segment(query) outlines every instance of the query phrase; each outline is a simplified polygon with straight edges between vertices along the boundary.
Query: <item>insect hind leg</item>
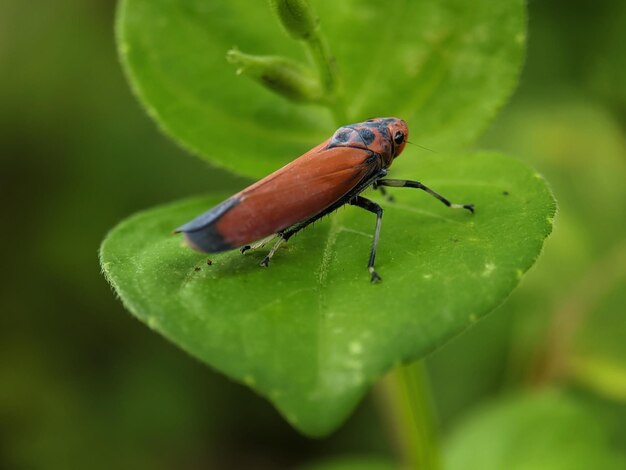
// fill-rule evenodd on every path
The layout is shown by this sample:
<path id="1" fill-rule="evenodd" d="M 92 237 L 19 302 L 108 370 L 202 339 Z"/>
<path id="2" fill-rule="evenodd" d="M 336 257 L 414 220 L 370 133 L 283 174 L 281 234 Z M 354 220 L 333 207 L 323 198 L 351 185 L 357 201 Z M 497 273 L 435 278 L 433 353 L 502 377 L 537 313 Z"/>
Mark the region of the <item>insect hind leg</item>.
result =
<path id="1" fill-rule="evenodd" d="M 270 261 L 273 256 L 281 244 L 289 240 L 294 235 L 314 222 L 333 211 L 338 207 L 338 205 L 334 205 L 314 216 L 289 228 L 282 231 L 277 234 L 279 238 L 268 254 L 263 260 L 260 265 L 263 267 L 268 267 Z M 242 249 L 246 247 L 242 247 Z"/>
<path id="2" fill-rule="evenodd" d="M 239 250 L 243 254 L 250 250 L 255 250 L 262 247 L 267 243 L 273 239 L 280 235 L 281 234 L 273 234 L 271 235 L 251 244 L 242 246 Z"/>
<path id="3" fill-rule="evenodd" d="M 268 267 L 270 261 L 273 256 L 282 243 L 283 243 L 288 240 L 284 237 L 283 233 L 278 236 L 280 237 L 276 242 L 270 251 L 265 257 L 260 264 L 260 266 L 264 267 Z"/>
<path id="4" fill-rule="evenodd" d="M 362 183 L 336 202 L 324 210 L 308 219 L 298 223 L 291 227 L 283 230 L 277 234 L 280 237 L 268 255 L 261 261 L 261 266 L 268 267 L 270 260 L 280 245 L 288 240 L 294 235 L 311 224 L 325 216 L 333 212 L 340 207 L 347 203 L 354 199 L 362 199 L 372 204 L 375 204 L 368 200 L 354 195 L 357 195 L 375 181 L 378 177 L 386 175 L 386 171 L 381 171 L 376 174 L 369 177 Z M 380 280 L 379 276 L 374 272 L 372 275 L 372 279 Z"/>
<path id="5" fill-rule="evenodd" d="M 262 261 L 260 264 L 263 267 L 268 267 L 270 261 L 273 256 L 279 247 L 290 238 L 298 232 L 316 220 L 317 220 L 317 217 L 313 217 L 282 232 L 276 234 L 279 238 L 274 245 L 266 257 Z M 270 239 L 267 239 L 263 241 L 264 245 Z M 249 247 L 248 249 L 259 247 L 257 246 L 253 247 Z M 242 247 L 242 249 L 246 247 Z"/>

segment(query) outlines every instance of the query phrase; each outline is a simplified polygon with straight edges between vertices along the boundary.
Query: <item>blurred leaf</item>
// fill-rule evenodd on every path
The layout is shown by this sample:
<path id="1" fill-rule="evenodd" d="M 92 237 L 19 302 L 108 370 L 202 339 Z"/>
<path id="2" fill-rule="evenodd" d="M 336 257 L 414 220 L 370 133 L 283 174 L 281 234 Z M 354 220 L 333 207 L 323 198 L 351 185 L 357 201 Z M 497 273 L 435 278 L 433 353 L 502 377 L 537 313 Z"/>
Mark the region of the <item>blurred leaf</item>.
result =
<path id="1" fill-rule="evenodd" d="M 354 208 L 344 209 L 303 232 L 277 254 L 268 270 L 258 266 L 266 250 L 243 256 L 237 251 L 211 255 L 212 265 L 207 267 L 206 256 L 184 247 L 180 238 L 171 235 L 173 228 L 220 201 L 217 197 L 193 199 L 141 213 L 122 223 L 109 234 L 101 249 L 101 262 L 105 273 L 131 312 L 187 351 L 270 399 L 295 427 L 310 435 L 325 435 L 341 423 L 371 383 L 399 362 L 419 358 L 467 327 L 501 303 L 537 257 L 551 226 L 556 205 L 542 178 L 520 162 L 495 154 L 479 154 L 467 157 L 427 157 L 419 162 L 422 180 L 454 200 L 476 203 L 476 215 L 451 210 L 419 191 L 397 190 L 397 203 L 386 206 L 377 267 L 385 281 L 373 286 L 365 269 L 374 221 L 372 215 Z"/>
<path id="2" fill-rule="evenodd" d="M 507 109 L 481 142 L 485 146 L 497 148 L 522 155 L 546 175 L 559 198 L 559 217 L 567 218 L 569 227 L 562 235 L 567 238 L 560 243 L 556 243 L 552 254 L 560 260 L 550 263 L 554 269 L 560 269 L 558 277 L 550 273 L 540 280 L 546 289 L 556 293 L 560 291 L 545 283 L 546 279 L 570 282 L 591 258 L 608 252 L 614 244 L 622 242 L 626 229 L 626 223 L 621 215 L 626 213 L 626 187 L 623 183 L 626 178 L 626 144 L 622 127 L 606 109 L 591 102 L 581 100 L 577 94 L 548 100 L 542 97 L 517 103 Z M 577 253 L 580 248 L 588 252 L 586 260 L 575 255 L 576 269 L 566 264 L 574 249 Z M 551 96 L 556 94 L 558 90 L 545 90 Z"/>
<path id="3" fill-rule="evenodd" d="M 511 397 L 484 407 L 471 415 L 458 427 L 449 440 L 447 447 L 447 470 L 460 470 L 580 470 L 597 469 L 608 470 L 625 468 L 626 459 L 611 448 L 602 424 L 590 410 L 585 409 L 581 403 L 557 393 L 546 393 L 537 395 Z"/>
<path id="4" fill-rule="evenodd" d="M 480 409 L 467 418 L 454 432 L 447 443 L 447 461 L 449 470 L 502 470 L 587 470 L 593 468 L 608 470 L 625 468 L 626 459 L 611 448 L 602 424 L 591 411 L 582 404 L 564 395 L 553 392 L 533 395 L 510 397 Z"/>
<path id="5" fill-rule="evenodd" d="M 587 53 L 589 57 L 584 63 L 587 79 L 592 90 L 605 99 L 609 107 L 618 110 L 623 119 L 626 115 L 626 89 L 623 85 L 626 81 L 626 61 L 623 57 L 626 46 L 626 37 L 624 33 L 626 26 L 626 2 L 610 2 L 605 7 L 604 14 L 600 23 L 597 28 L 594 47 L 589 47 Z M 587 22 L 582 24 L 587 27 Z M 603 51 L 599 55 L 597 51 Z"/>
<path id="6" fill-rule="evenodd" d="M 397 470 L 398 466 L 390 462 L 390 461 L 378 458 L 354 457 L 343 457 L 331 459 L 301 467 L 301 470 Z"/>
<path id="7" fill-rule="evenodd" d="M 530 367 L 540 380 L 549 380 L 567 375 L 604 396 L 622 400 L 626 395 L 626 348 L 623 343 L 626 332 L 626 317 L 624 313 L 624 280 L 626 276 L 626 223 L 623 215 L 626 211 L 626 142 L 619 125 L 607 110 L 577 97 L 556 98 L 549 102 L 529 100 L 510 109 L 486 137 L 488 143 L 510 150 L 515 149 L 525 155 L 546 174 L 559 198 L 559 220 L 546 252 L 522 287 L 505 307 L 517 313 L 515 351 L 511 371 L 521 371 L 520 361 L 535 361 Z M 545 349 L 538 357 L 536 349 Z"/>
<path id="8" fill-rule="evenodd" d="M 492 396 L 502 388 L 502 380 L 507 371 L 510 345 L 510 331 L 513 326 L 512 318 L 505 308 L 509 303 L 508 299 L 504 305 L 498 308 L 467 331 L 451 340 L 426 358 L 433 399 L 436 404 L 438 427 L 445 434 L 457 416 L 482 399 Z M 519 296 L 526 280 L 537 272 L 535 267 L 524 277 L 511 296 Z M 547 246 L 538 263 L 546 257 Z M 560 218 L 554 229 L 559 228 Z"/>
<path id="9" fill-rule="evenodd" d="M 546 102 L 550 102 L 555 95 L 565 90 L 576 89 L 584 96 L 598 102 L 603 101 L 610 109 L 620 112 L 623 120 L 626 109 L 626 89 L 623 85 L 626 81 L 626 62 L 623 57 L 626 46 L 626 35 L 622 34 L 626 27 L 626 3 L 618 0 L 596 3 L 581 1 L 556 0 L 548 2 L 530 2 L 528 16 L 533 19 L 529 36 L 528 49 L 523 81 L 525 90 L 532 89 L 538 95 L 547 96 Z"/>
<path id="10" fill-rule="evenodd" d="M 574 349 L 569 360 L 569 371 L 575 379 L 605 396 L 626 403 L 626 334 L 626 320 L 624 316 L 624 307 L 626 303 L 626 244 L 622 244 L 621 250 L 611 253 L 611 262 L 614 263 L 613 270 L 605 269 L 596 277 L 595 284 L 592 280 L 580 289 L 586 293 L 586 297 L 595 296 L 581 303 L 585 317 L 575 339 Z M 597 292 L 589 293 L 595 288 Z"/>
<path id="11" fill-rule="evenodd" d="M 623 361 L 617 362 L 614 358 L 608 357 L 593 357 L 593 355 L 577 354 L 569 359 L 569 370 L 574 379 L 584 384 L 590 388 L 606 397 L 621 401 L 622 402 L 626 401 L 626 368 Z"/>
<path id="12" fill-rule="evenodd" d="M 117 23 L 119 53 L 132 86 L 149 113 L 167 133 L 189 149 L 215 163 L 247 176 L 262 176 L 320 142 L 341 123 L 333 123 L 328 109 L 291 103 L 244 77 L 236 77 L 234 68 L 225 59 L 225 53 L 235 45 L 247 54 L 278 55 L 301 61 L 306 60 L 300 44 L 286 36 L 266 2 L 201 0 L 123 0 L 120 5 Z M 522 62 L 525 39 L 525 9 L 522 0 L 490 1 L 443 0 L 426 2 L 382 2 L 371 0 L 317 0 L 314 6 L 321 19 L 321 28 L 335 56 L 342 81 L 350 121 L 360 121 L 373 116 L 394 115 L 406 119 L 412 131 L 412 140 L 440 151 L 457 148 L 471 142 L 485 126 L 512 91 Z"/>

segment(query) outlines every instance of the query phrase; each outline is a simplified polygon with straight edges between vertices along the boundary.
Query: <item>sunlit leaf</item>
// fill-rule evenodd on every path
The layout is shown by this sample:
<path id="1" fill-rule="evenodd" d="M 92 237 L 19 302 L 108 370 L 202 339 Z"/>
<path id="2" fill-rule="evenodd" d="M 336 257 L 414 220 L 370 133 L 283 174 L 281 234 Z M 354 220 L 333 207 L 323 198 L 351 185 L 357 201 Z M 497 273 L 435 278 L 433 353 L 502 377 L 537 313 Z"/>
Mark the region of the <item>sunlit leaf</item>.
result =
<path id="1" fill-rule="evenodd" d="M 207 257 L 183 246 L 180 237 L 172 235 L 172 229 L 220 201 L 220 197 L 197 198 L 143 212 L 123 222 L 110 233 L 100 250 L 103 269 L 127 308 L 140 319 L 196 357 L 269 398 L 294 426 L 310 435 L 322 435 L 339 426 L 372 382 L 400 362 L 419 358 L 471 325 L 505 299 L 539 254 L 545 237 L 550 233 L 556 205 L 543 179 L 524 164 L 502 155 L 484 153 L 465 157 L 428 156 L 416 159 L 420 180 L 456 201 L 476 204 L 476 214 L 447 208 L 419 190 L 396 189 L 396 204 L 386 203 L 377 266 L 384 282 L 371 285 L 366 268 L 374 222 L 374 215 L 354 207 L 342 209 L 295 237 L 276 254 L 268 270 L 258 266 L 267 248 L 242 256 L 237 250 L 210 256 L 212 264 L 207 265 Z"/>
<path id="2" fill-rule="evenodd" d="M 323 140 L 339 125 L 325 108 L 295 104 L 271 92 L 244 76 L 236 76 L 234 67 L 225 60 L 226 52 L 235 46 L 246 53 L 283 56 L 306 63 L 307 57 L 301 45 L 287 36 L 273 16 L 267 1 L 229 0 L 123 0 L 120 5 L 117 27 L 120 56 L 132 86 L 148 112 L 168 134 L 203 158 L 244 175 L 259 177 L 280 166 Z M 408 121 L 414 141 L 439 151 L 458 148 L 472 141 L 487 124 L 515 86 L 523 55 L 525 39 L 525 14 L 523 1 L 457 0 L 380 2 L 376 0 L 318 0 L 312 2 L 321 20 L 321 29 L 336 59 L 344 93 L 348 120 L 357 121 L 376 116 L 395 115 Z"/>

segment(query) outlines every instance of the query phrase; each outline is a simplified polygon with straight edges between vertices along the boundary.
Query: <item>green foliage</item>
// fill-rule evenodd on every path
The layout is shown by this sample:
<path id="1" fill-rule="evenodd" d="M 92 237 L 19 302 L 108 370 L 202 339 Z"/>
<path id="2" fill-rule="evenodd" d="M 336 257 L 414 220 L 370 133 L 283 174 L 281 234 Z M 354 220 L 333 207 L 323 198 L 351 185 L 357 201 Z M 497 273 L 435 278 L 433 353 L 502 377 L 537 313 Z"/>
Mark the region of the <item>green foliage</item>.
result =
<path id="1" fill-rule="evenodd" d="M 508 304 L 509 310 L 518 311 L 526 323 L 526 331 L 515 340 L 520 360 L 528 360 L 539 347 L 548 359 L 548 374 L 571 378 L 599 393 L 622 402 L 626 401 L 626 318 L 623 314 L 626 273 L 626 232 L 622 215 L 626 212 L 626 143 L 619 125 L 611 115 L 598 106 L 576 97 L 567 96 L 547 102 L 530 100 L 502 118 L 499 129 L 488 137 L 490 144 L 509 150 L 518 149 L 533 163 L 540 165 L 559 196 L 559 222 L 549 242 L 550 248 L 538 263 L 528 284 L 516 293 Z M 545 359 L 541 365 L 516 365 L 512 369 L 546 368 Z"/>
<path id="2" fill-rule="evenodd" d="M 9 223 L 1 238 L 5 249 L 0 314 L 0 468 L 64 469 L 69 468 L 291 468 L 339 455 L 362 455 L 362 459 L 330 461 L 326 465 L 374 466 L 375 456 L 391 458 L 391 444 L 399 444 L 387 431 L 372 400 L 366 399 L 332 439 L 309 440 L 296 435 L 266 401 L 184 353 L 126 313 L 94 262 L 94 252 L 111 226 L 134 211 L 202 192 L 230 194 L 248 182 L 216 169 L 180 150 L 160 134 L 131 96 L 112 45 L 111 24 L 115 2 L 86 2 L 82 0 L 0 1 L 0 87 L 3 215 Z M 626 373 L 623 256 L 626 237 L 626 160 L 623 35 L 626 25 L 626 2 L 528 2 L 529 47 L 519 92 L 491 127 L 490 139 L 480 141 L 478 148 L 494 148 L 523 159 L 546 177 L 559 200 L 558 222 L 537 263 L 501 307 L 427 357 L 443 440 L 462 418 L 507 390 L 518 390 L 536 379 L 537 367 L 556 360 L 562 367 L 558 376 L 542 380 L 570 395 L 574 388 L 577 404 L 594 413 L 589 428 L 604 427 L 613 449 L 626 449 L 626 409 L 624 399 Z M 289 58 L 315 71 L 300 46 L 280 30 L 277 19 L 265 13 L 279 31 L 275 37 L 294 49 Z M 235 70 L 229 63 L 228 93 L 252 85 L 262 96 L 270 93 Z M 408 167 L 420 154 L 404 154 L 391 169 L 410 177 L 422 177 Z M 360 10 L 341 0 L 335 2 L 347 24 Z M 317 141 L 310 137 L 292 145 L 298 151 L 279 156 L 289 160 Z M 281 53 L 278 43 L 242 51 L 261 55 Z M 550 424 L 557 414 L 545 412 L 528 434 Z M 385 223 L 381 251 L 381 270 L 389 265 Z M 391 1 L 388 9 L 398 21 L 406 0 Z M 357 56 L 363 53 L 355 44 L 337 45 L 338 35 L 328 42 L 329 50 L 351 46 Z M 366 35 L 387 36 L 374 18 Z M 445 216 L 451 214 L 422 194 L 417 204 L 431 204 Z M 287 250 L 270 269 L 295 261 Z M 440 152 L 443 146 L 430 144 L 424 132 L 416 142 Z M 353 266 L 356 279 L 368 254 L 362 253 Z M 311 107 L 311 122 L 320 114 L 330 123 L 327 111 Z M 487 452 L 501 450 L 488 441 L 475 444 Z M 222 61 L 226 50 L 197 60 Z M 363 232 L 370 232 L 373 220 L 363 213 Z M 236 121 L 222 138 L 232 145 Z M 242 34 L 254 34 L 256 25 L 244 18 L 249 30 Z M 205 0 L 207 9 L 227 0 Z M 423 2 L 422 8 L 434 8 L 439 0 Z M 325 34 L 326 18 L 321 18 L 319 34 Z M 337 63 L 343 82 L 346 64 Z M 223 40 L 228 49 L 242 43 Z M 170 67 L 180 67 L 173 52 Z M 384 101 L 375 102 L 385 114 Z M 597 430 L 588 439 L 597 443 Z"/>
<path id="3" fill-rule="evenodd" d="M 272 56 L 255 56 L 243 53 L 235 49 L 230 49 L 225 57 L 229 62 L 237 67 L 237 74 L 243 74 L 258 81 L 269 89 L 274 90 L 283 96 L 294 101 L 307 102 L 321 102 L 324 96 L 324 92 L 319 82 L 309 68 L 303 66 L 299 63 L 285 58 Z"/>
<path id="4" fill-rule="evenodd" d="M 336 458 L 304 466 L 299 470 L 396 470 L 399 468 L 390 462 L 382 459 L 358 457 L 343 457 L 341 458 Z"/>
<path id="5" fill-rule="evenodd" d="M 541 469 L 552 470 L 585 470 L 595 468 L 606 470 L 623 469 L 626 464 L 624 457 L 611 450 L 608 436 L 592 412 L 582 404 L 562 394 L 550 392 L 541 394 L 514 397 L 499 401 L 476 411 L 453 433 L 448 444 L 447 462 L 449 470 L 498 470 L 502 469 L 521 470 Z"/>
<path id="6" fill-rule="evenodd" d="M 270 5 L 280 20 L 287 33 L 295 39 L 308 39 L 317 34 L 318 26 L 318 20 L 315 15 L 308 0 L 270 0 Z"/>
<path id="7" fill-rule="evenodd" d="M 520 163 L 500 155 L 483 153 L 465 157 L 419 156 L 423 152 L 411 147 L 394 166 L 395 175 L 421 180 L 455 201 L 476 203 L 477 215 L 451 211 L 422 195 L 405 191 L 386 211 L 378 268 L 385 281 L 383 286 L 370 286 L 364 268 L 371 241 L 372 215 L 352 210 L 341 211 L 301 235 L 280 252 L 268 272 L 256 267 L 264 251 L 243 257 L 236 252 L 211 256 L 212 265 L 171 236 L 170 230 L 220 201 L 216 196 L 182 202 L 141 214 L 117 226 L 105 241 L 100 255 L 104 271 L 127 307 L 139 318 L 198 358 L 269 398 L 293 425 L 309 435 L 324 435 L 339 425 L 367 389 L 381 375 L 398 363 L 422 357 L 473 323 L 503 301 L 537 257 L 552 226 L 555 204 L 542 178 Z M 131 84 L 151 116 L 177 141 L 212 162 L 247 176 L 261 177 L 328 137 L 337 125 L 374 116 L 395 115 L 408 121 L 413 141 L 444 151 L 461 147 L 472 141 L 515 86 L 525 43 L 524 3 L 518 0 L 504 2 L 448 0 L 433 2 L 375 2 L 289 1 L 259 2 L 231 1 L 123 0 L 118 15 L 118 47 Z M 230 61 L 255 80 L 236 79 Z M 306 51 L 312 69 L 317 69 L 317 78 L 308 72 Z M 316 102 L 307 107 L 296 101 Z"/>
<path id="8" fill-rule="evenodd" d="M 467 157 L 424 156 L 416 164 L 422 179 L 453 199 L 476 204 L 476 215 L 449 209 L 420 191 L 396 189 L 397 203 L 386 205 L 377 269 L 384 279 L 381 285 L 371 285 L 365 268 L 374 221 L 371 214 L 352 207 L 339 211 L 290 241 L 266 270 L 258 266 L 265 252 L 242 255 L 237 250 L 210 256 L 213 265 L 207 266 L 207 256 L 191 251 L 171 229 L 220 201 L 219 197 L 195 199 L 144 212 L 119 225 L 105 240 L 101 254 L 102 267 L 125 304 L 135 315 L 197 357 L 269 398 L 294 426 L 311 435 L 323 435 L 338 426 L 372 382 L 397 363 L 421 357 L 473 323 L 503 301 L 537 257 L 545 237 L 550 233 L 555 208 L 553 199 L 543 180 L 520 162 L 495 154 L 479 154 Z"/>
<path id="9" fill-rule="evenodd" d="M 622 253 L 617 253 L 617 265 L 621 268 L 617 279 L 604 289 L 596 299 L 590 299 L 598 305 L 585 305 L 586 310 L 581 313 L 590 316 L 583 324 L 577 339 L 576 350 L 570 358 L 570 365 L 572 376 L 589 387 L 613 399 L 626 403 L 626 346 L 623 341 L 626 336 L 626 323 L 623 312 L 626 301 L 626 249 L 622 249 Z"/>
<path id="10" fill-rule="evenodd" d="M 320 28 L 336 61 L 347 122 L 334 122 L 330 111 L 320 106 L 303 106 L 288 101 L 245 77 L 233 77 L 233 68 L 225 59 L 226 52 L 235 46 L 244 52 L 257 55 L 278 55 L 304 62 L 306 57 L 300 42 L 287 37 L 265 1 L 234 0 L 224 1 L 188 0 L 123 0 L 120 5 L 117 27 L 119 51 L 132 86 L 149 113 L 167 133 L 187 148 L 213 163 L 251 177 L 262 177 L 325 139 L 339 125 L 376 116 L 395 115 L 408 121 L 413 142 L 441 151 L 458 148 L 472 141 L 492 117 L 514 88 L 523 56 L 525 33 L 524 3 L 520 0 L 497 2 L 489 0 L 444 0 L 424 2 L 382 2 L 375 0 L 318 0 L 313 5 L 322 22 Z"/>

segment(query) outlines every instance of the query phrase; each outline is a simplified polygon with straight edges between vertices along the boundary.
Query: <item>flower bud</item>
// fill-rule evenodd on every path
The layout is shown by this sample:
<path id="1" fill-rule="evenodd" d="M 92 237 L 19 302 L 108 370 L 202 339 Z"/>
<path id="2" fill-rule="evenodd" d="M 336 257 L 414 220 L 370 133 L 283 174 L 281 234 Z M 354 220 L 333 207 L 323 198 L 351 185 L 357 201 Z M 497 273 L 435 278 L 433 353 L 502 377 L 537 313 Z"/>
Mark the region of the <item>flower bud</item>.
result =
<path id="1" fill-rule="evenodd" d="M 305 40 L 309 39 L 317 34 L 318 24 L 318 20 L 308 0 L 270 0 L 270 4 L 287 33 L 293 38 L 299 40 Z"/>
<path id="2" fill-rule="evenodd" d="M 226 56 L 228 62 L 237 66 L 237 74 L 247 75 L 273 91 L 293 101 L 306 102 L 321 102 L 323 92 L 319 83 L 310 70 L 300 64 L 285 58 L 273 56 L 258 56 L 243 53 L 236 49 L 231 49 Z"/>

